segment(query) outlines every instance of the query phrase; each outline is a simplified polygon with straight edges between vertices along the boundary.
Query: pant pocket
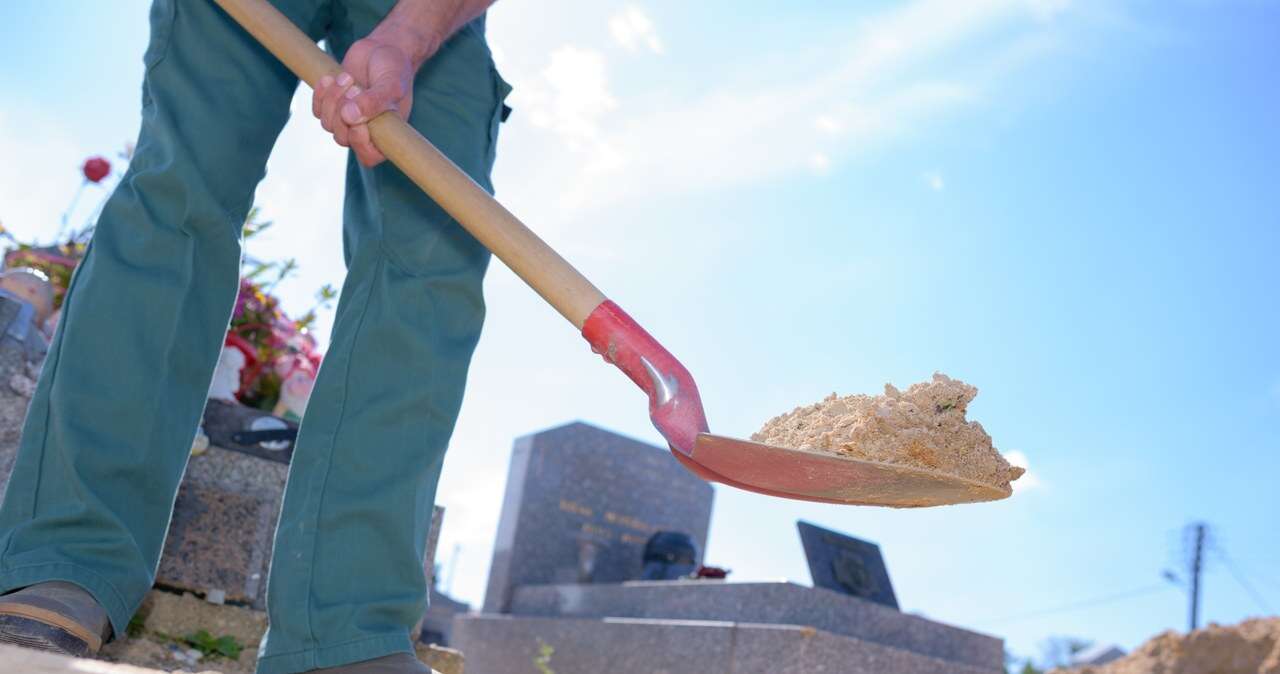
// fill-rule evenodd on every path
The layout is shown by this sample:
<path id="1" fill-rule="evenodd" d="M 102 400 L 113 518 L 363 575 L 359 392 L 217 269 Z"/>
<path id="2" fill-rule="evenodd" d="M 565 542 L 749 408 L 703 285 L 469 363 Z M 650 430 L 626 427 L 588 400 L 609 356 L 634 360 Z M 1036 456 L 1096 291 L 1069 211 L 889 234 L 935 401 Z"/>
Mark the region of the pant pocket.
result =
<path id="1" fill-rule="evenodd" d="M 513 88 L 500 74 L 494 64 L 490 60 L 490 74 L 492 79 L 495 102 L 494 108 L 490 123 L 486 156 L 490 171 L 496 159 L 496 148 L 500 125 L 506 121 L 512 112 L 512 108 L 507 104 L 506 100 Z"/>
<path id="2" fill-rule="evenodd" d="M 176 0 L 154 0 L 150 10 L 149 18 L 151 31 L 149 43 L 143 57 L 145 67 L 149 70 L 157 65 L 167 55 L 176 14 Z"/>

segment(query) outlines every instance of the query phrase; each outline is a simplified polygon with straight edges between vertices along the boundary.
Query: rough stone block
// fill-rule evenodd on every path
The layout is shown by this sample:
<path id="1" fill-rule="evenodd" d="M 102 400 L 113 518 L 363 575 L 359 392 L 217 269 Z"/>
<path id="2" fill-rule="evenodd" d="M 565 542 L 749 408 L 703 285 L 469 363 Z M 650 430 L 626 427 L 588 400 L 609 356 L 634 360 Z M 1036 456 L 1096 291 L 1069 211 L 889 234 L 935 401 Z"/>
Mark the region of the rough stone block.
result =
<path id="1" fill-rule="evenodd" d="M 273 499 L 244 494 L 185 481 L 179 491 L 156 580 L 158 586 L 204 593 L 213 590 L 223 590 L 227 600 L 251 604 L 259 599 L 263 591 L 277 513 Z"/>

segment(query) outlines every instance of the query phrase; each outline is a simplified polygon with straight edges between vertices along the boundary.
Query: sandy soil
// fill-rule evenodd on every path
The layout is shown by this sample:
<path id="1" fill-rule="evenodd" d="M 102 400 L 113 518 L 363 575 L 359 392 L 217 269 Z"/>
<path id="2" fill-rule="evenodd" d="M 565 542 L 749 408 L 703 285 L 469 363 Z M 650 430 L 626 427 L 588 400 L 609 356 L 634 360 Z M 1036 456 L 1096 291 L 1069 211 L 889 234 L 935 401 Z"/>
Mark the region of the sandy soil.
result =
<path id="1" fill-rule="evenodd" d="M 1280 618 L 1273 617 L 1247 620 L 1236 625 L 1224 626 L 1212 624 L 1205 628 L 1186 634 L 1170 631 L 1155 636 L 1126 657 L 1101 666 L 1054 670 L 1049 674 L 1280 674 Z"/>
<path id="2" fill-rule="evenodd" d="M 751 440 L 782 447 L 833 452 L 866 460 L 934 470 L 1005 488 L 1023 474 L 1023 469 L 1010 465 L 992 445 L 992 440 L 980 424 L 965 418 L 968 405 L 978 393 L 976 387 L 935 372 L 931 381 L 914 384 L 904 392 L 887 383 L 882 396 L 852 395 L 841 397 L 833 394 L 819 403 L 798 408 L 769 421 Z"/>

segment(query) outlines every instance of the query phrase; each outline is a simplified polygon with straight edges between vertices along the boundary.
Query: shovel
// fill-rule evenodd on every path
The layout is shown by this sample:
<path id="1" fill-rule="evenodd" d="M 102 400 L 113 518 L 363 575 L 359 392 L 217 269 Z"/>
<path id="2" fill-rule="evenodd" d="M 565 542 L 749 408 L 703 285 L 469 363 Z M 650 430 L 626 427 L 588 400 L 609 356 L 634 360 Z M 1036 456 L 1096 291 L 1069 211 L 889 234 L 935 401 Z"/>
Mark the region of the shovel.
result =
<path id="1" fill-rule="evenodd" d="M 466 229 L 580 331 L 595 352 L 620 369 L 648 395 L 650 419 L 668 443 L 673 455 L 699 478 L 770 496 L 829 503 L 913 507 L 993 500 L 1009 496 L 1009 490 L 930 471 L 859 460 L 849 457 L 766 445 L 710 434 L 694 380 L 681 363 L 594 285 L 396 114 L 384 113 L 368 122 L 371 138 L 380 151 Z M 314 88 L 322 77 L 341 74 L 340 66 L 266 0 L 215 0 L 219 5 L 301 79 Z"/>

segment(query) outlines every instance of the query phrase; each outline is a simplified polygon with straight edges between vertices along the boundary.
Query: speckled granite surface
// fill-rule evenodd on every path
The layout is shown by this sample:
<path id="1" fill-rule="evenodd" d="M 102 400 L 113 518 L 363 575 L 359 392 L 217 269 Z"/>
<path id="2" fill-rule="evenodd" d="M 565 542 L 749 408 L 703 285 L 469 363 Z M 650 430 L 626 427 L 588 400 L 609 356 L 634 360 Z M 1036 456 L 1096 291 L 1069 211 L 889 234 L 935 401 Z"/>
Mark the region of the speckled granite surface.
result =
<path id="1" fill-rule="evenodd" d="M 561 674 L 608 672 L 612 674 L 704 674 L 715 672 L 786 674 L 1003 674 L 1003 667 L 982 667 L 945 660 L 806 627 L 749 623 L 614 618 L 594 619 L 569 619 L 487 614 L 474 614 L 455 618 L 454 632 L 456 646 L 467 653 L 467 674 L 504 674 L 536 671 L 533 664 L 544 644 L 554 649 L 545 665 Z"/>
<path id="2" fill-rule="evenodd" d="M 253 604 L 263 595 L 277 510 L 273 498 L 238 493 L 186 480 L 180 488 L 156 579 L 158 585 L 175 589 L 201 592 L 222 591 L 228 601 Z"/>
<path id="3" fill-rule="evenodd" d="M 901 612 L 870 601 L 824 589 L 783 582 L 726 583 L 715 581 L 643 581 L 620 584 L 524 586 L 516 589 L 510 612 L 517 615 L 574 618 L 627 618 L 722 621 L 803 626 L 950 661 L 982 667 L 1001 668 L 1004 652 L 1002 639 Z"/>
<path id="4" fill-rule="evenodd" d="M 266 575 L 269 567 L 274 533 L 289 466 L 212 445 L 204 454 L 191 457 L 176 500 L 174 512 L 156 580 L 158 586 L 204 593 L 214 589 L 224 591 L 227 600 L 246 603 L 261 609 L 265 603 Z"/>

